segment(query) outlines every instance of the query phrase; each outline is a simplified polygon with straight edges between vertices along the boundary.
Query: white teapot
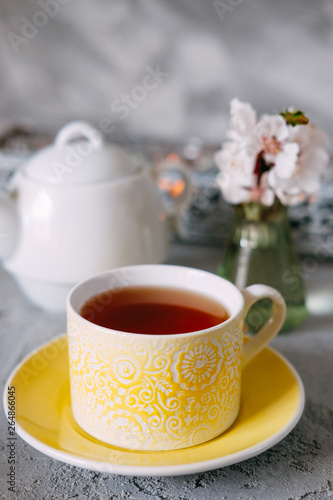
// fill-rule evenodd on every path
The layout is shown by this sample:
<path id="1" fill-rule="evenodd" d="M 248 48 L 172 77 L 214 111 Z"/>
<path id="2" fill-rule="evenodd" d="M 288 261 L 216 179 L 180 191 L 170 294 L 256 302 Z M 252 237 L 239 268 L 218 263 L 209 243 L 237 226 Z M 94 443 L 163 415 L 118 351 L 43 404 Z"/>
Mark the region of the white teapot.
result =
<path id="1" fill-rule="evenodd" d="M 166 211 L 157 188 L 146 167 L 136 164 L 126 152 L 114 145 L 106 145 L 98 131 L 85 122 L 74 122 L 65 126 L 58 134 L 53 145 L 49 146 L 35 154 L 27 164 L 15 174 L 9 186 L 8 193 L 0 193 L 0 256 L 3 260 L 3 266 L 14 275 L 23 291 L 32 302 L 41 307 L 55 311 L 64 311 L 67 294 L 74 284 L 93 274 L 112 268 L 133 264 L 158 263 L 167 257 L 169 248 Z M 189 195 L 189 186 L 187 177 L 184 198 Z"/>

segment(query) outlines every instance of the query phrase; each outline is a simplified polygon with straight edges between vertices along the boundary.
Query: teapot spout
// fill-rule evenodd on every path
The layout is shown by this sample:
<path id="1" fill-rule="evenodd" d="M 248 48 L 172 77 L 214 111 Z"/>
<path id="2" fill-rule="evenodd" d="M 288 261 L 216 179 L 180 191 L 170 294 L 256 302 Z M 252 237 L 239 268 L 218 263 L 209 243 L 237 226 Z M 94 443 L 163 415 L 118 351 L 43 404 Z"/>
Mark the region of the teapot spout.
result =
<path id="1" fill-rule="evenodd" d="M 10 257 L 14 250 L 15 249 L 18 237 L 18 219 L 16 207 L 16 202 L 13 195 L 8 194 L 0 191 L 0 260 L 5 260 Z"/>

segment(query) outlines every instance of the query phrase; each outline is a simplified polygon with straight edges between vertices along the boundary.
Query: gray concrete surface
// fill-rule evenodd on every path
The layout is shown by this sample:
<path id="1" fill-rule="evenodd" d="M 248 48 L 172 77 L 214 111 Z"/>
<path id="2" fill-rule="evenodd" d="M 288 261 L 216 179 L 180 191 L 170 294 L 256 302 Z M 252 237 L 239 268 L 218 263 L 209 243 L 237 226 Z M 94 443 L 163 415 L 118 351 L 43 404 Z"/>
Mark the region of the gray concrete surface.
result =
<path id="1" fill-rule="evenodd" d="M 65 499 L 90 500 L 172 500 L 324 500 L 333 498 L 333 270 L 333 264 L 325 263 L 307 277 L 310 307 L 314 312 L 303 326 L 291 333 L 279 335 L 272 344 L 289 359 L 298 371 L 304 383 L 306 392 L 306 404 L 304 413 L 298 425 L 285 439 L 263 454 L 244 462 L 221 469 L 193 475 L 164 478 L 124 477 L 94 472 L 67 465 L 43 455 L 18 438 L 17 445 L 17 494 L 7 492 L 6 475 L 8 471 L 6 442 L 7 436 L 7 426 L 3 410 L 0 410 L 0 499 L 37 500 Z M 61 315 L 52 315 L 34 308 L 20 294 L 11 276 L 0 269 L 0 359 L 1 389 L 9 373 L 30 350 L 59 333 L 65 331 L 65 317 Z M 220 253 L 218 249 L 180 245 L 175 245 L 168 262 L 202 268 L 215 271 Z"/>

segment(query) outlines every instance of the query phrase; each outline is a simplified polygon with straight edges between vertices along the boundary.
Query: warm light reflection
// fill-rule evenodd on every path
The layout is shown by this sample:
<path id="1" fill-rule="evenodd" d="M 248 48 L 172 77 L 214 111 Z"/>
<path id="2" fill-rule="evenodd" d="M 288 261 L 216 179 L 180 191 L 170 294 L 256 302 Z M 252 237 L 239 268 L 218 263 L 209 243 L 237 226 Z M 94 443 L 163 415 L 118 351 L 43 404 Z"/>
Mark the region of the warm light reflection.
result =
<path id="1" fill-rule="evenodd" d="M 171 154 L 167 155 L 166 160 L 167 162 L 178 163 L 180 160 L 180 156 L 175 153 L 169 153 Z"/>
<path id="2" fill-rule="evenodd" d="M 167 192 L 170 197 L 172 198 L 176 198 L 180 196 L 184 191 L 185 187 L 185 182 L 183 179 L 179 179 L 175 180 L 165 177 L 160 177 L 158 181 L 158 187 L 163 191 Z"/>

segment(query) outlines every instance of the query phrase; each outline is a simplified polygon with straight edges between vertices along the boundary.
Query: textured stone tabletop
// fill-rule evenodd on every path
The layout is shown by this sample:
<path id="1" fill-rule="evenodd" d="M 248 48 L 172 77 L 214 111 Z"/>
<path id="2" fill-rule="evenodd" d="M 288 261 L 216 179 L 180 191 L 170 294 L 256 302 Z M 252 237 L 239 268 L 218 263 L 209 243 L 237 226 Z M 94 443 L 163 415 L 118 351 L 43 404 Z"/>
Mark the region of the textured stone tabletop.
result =
<path id="1" fill-rule="evenodd" d="M 286 356 L 299 372 L 305 386 L 306 402 L 304 414 L 296 427 L 286 438 L 269 450 L 258 456 L 238 464 L 208 472 L 193 475 L 163 478 L 153 477 L 128 477 L 99 473 L 71 466 L 45 456 L 18 438 L 17 445 L 16 494 L 7 491 L 8 453 L 6 446 L 7 426 L 3 410 L 0 417 L 0 499 L 38 500 L 43 499 L 111 500 L 116 499 L 136 500 L 161 499 L 188 500 L 192 499 L 223 500 L 321 500 L 333 498 L 333 264 L 321 264 L 316 271 L 305 277 L 309 291 L 309 305 L 312 313 L 304 325 L 292 333 L 279 335 L 273 342 L 273 346 Z M 14 280 L 0 268 L 0 351 L 1 391 L 10 372 L 21 359 L 35 347 L 65 330 L 65 316 L 46 313 L 33 307 L 21 296 Z M 168 262 L 215 271 L 220 253 L 218 249 L 175 245 Z"/>

